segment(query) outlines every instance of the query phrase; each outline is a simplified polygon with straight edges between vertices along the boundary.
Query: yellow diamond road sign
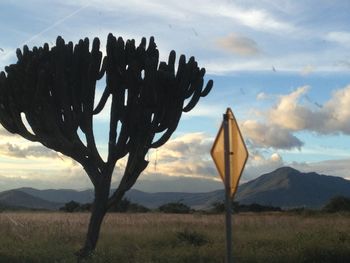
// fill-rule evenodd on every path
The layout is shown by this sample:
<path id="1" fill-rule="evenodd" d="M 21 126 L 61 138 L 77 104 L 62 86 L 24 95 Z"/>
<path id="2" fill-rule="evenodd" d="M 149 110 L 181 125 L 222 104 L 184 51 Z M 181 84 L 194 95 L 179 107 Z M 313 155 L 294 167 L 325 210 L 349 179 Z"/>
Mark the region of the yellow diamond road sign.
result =
<path id="1" fill-rule="evenodd" d="M 230 192 L 232 198 L 237 190 L 238 184 L 243 170 L 248 157 L 248 152 L 232 110 L 229 107 L 226 112 L 226 117 L 228 121 L 229 155 L 229 163 L 231 179 L 230 182 Z M 211 155 L 222 179 L 225 184 L 225 156 L 224 123 L 223 123 L 220 128 L 211 150 Z"/>

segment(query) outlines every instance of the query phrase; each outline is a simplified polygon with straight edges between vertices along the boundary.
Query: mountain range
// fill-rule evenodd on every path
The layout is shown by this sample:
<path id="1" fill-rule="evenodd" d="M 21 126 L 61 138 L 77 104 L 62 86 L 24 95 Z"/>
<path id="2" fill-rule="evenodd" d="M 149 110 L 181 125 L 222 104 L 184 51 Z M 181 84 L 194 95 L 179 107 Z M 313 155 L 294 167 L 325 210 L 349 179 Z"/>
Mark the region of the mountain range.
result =
<path id="1" fill-rule="evenodd" d="M 257 203 L 263 205 L 276 206 L 284 208 L 306 207 L 307 208 L 320 208 L 326 204 L 331 198 L 340 195 L 350 197 L 350 181 L 340 177 L 321 175 L 314 172 L 304 173 L 290 167 L 283 167 L 271 172 L 263 175 L 239 186 L 234 200 L 242 204 L 248 204 Z M 56 189 L 40 190 L 32 188 L 19 188 L 13 190 L 5 191 L 0 193 L 0 208 L 31 209 L 35 209 L 56 210 L 64 204 L 72 200 L 81 203 L 87 203 L 92 202 L 94 194 L 92 190 L 79 191 L 67 189 Z M 148 193 L 133 189 L 127 192 L 126 197 L 132 202 L 140 204 L 149 208 L 156 208 L 163 204 L 171 202 L 181 202 L 195 209 L 204 209 L 208 208 L 215 202 L 222 202 L 224 199 L 224 190 L 219 190 L 201 193 L 168 192 Z"/>

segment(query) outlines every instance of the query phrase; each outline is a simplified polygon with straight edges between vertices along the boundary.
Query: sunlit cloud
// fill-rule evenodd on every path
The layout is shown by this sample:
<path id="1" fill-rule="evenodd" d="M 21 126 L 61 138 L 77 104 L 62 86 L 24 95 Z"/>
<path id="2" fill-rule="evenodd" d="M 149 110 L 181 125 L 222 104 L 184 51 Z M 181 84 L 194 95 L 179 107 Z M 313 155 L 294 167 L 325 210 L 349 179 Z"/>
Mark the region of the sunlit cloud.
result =
<path id="1" fill-rule="evenodd" d="M 296 137 L 290 130 L 280 127 L 276 125 L 271 125 L 260 122 L 253 120 L 246 120 L 241 123 L 241 128 L 242 132 L 251 143 L 255 147 L 265 147 L 269 148 L 269 147 L 277 149 L 291 149 L 296 148 L 300 149 L 304 143 Z"/>
<path id="2" fill-rule="evenodd" d="M 269 123 L 277 125 L 283 128 L 295 131 L 307 130 L 316 132 L 322 134 L 332 134 L 339 133 L 350 134 L 350 110 L 348 106 L 350 102 L 350 86 L 347 86 L 341 89 L 334 91 L 331 98 L 321 107 L 313 109 L 308 106 L 301 103 L 300 102 L 301 97 L 307 94 L 310 87 L 306 86 L 297 88 L 294 92 L 284 96 L 281 96 L 279 101 L 275 107 L 268 111 L 267 115 Z"/>
<path id="3" fill-rule="evenodd" d="M 251 119 L 241 121 L 241 130 L 252 147 L 257 148 L 289 149 L 287 150 L 298 149 L 302 149 L 304 142 L 298 138 L 296 133 L 302 131 L 314 132 L 318 134 L 329 135 L 342 133 L 343 134 L 350 134 L 350 110 L 348 106 L 350 103 L 350 86 L 334 91 L 330 99 L 322 105 L 311 106 L 307 95 L 311 88 L 308 86 L 301 86 L 289 94 L 277 96 L 277 101 L 274 105 L 266 110 L 255 110 L 256 114 L 261 119 L 257 120 Z M 268 95 L 264 93 L 258 93 L 257 100 L 265 99 Z M 303 102 L 306 100 L 309 104 Z"/>

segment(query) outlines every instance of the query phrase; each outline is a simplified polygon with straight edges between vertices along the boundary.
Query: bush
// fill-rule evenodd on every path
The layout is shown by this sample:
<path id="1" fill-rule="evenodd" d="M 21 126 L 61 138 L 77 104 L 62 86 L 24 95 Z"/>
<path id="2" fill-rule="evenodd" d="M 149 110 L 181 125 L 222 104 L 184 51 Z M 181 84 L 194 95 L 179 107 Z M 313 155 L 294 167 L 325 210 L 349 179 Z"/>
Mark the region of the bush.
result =
<path id="1" fill-rule="evenodd" d="M 343 196 L 340 196 L 332 198 L 325 206 L 324 206 L 322 210 L 326 212 L 332 213 L 337 212 L 341 212 L 345 211 L 350 212 L 350 198 L 348 198 Z"/>
<path id="2" fill-rule="evenodd" d="M 178 202 L 174 203 L 171 203 L 165 204 L 161 206 L 157 209 L 160 209 L 158 210 L 164 213 L 171 213 L 186 214 L 191 212 L 191 208 L 188 206 L 182 203 Z"/>
<path id="3" fill-rule="evenodd" d="M 127 212 L 140 213 L 146 213 L 150 211 L 150 209 L 144 206 L 134 203 L 130 203 L 129 207 L 128 208 Z"/>
<path id="4" fill-rule="evenodd" d="M 268 206 L 258 204 L 254 203 L 253 204 L 247 205 L 240 205 L 239 207 L 239 211 L 242 212 L 271 212 L 282 211 L 282 209 L 280 207 Z"/>
<path id="5" fill-rule="evenodd" d="M 69 213 L 76 212 L 80 211 L 80 205 L 79 203 L 74 201 L 71 201 L 67 203 L 66 204 L 58 210 L 68 212 L 71 212 Z"/>
<path id="6" fill-rule="evenodd" d="M 186 229 L 185 230 L 177 232 L 176 234 L 177 238 L 181 243 L 185 243 L 194 246 L 202 246 L 208 243 L 209 241 L 205 236 L 195 231 L 194 231 Z"/>
<path id="7" fill-rule="evenodd" d="M 244 212 L 266 212 L 277 211 L 281 211 L 283 210 L 279 207 L 267 206 L 254 203 L 252 204 L 246 205 L 242 205 L 237 202 L 232 201 L 232 206 L 231 208 L 233 213 Z M 222 213 L 226 211 L 225 204 L 222 202 L 215 202 L 214 204 L 213 202 L 210 212 L 215 213 Z"/>
<path id="8" fill-rule="evenodd" d="M 127 212 L 142 213 L 148 212 L 151 210 L 139 204 L 133 203 L 126 198 L 125 198 L 115 205 L 112 206 L 109 211 L 112 212 L 119 212 L 123 213 Z"/>
<path id="9" fill-rule="evenodd" d="M 129 212 L 142 213 L 149 212 L 149 209 L 141 205 L 133 203 L 131 203 L 128 199 L 124 198 L 117 205 L 113 205 L 110 209 L 109 211 L 112 212 Z M 73 201 L 67 202 L 64 206 L 59 209 L 60 211 L 69 212 L 80 212 L 91 211 L 92 205 L 91 203 L 81 204 L 77 202 Z"/>
<path id="10" fill-rule="evenodd" d="M 109 210 L 111 212 L 127 212 L 131 202 L 126 198 L 123 198 L 121 201 L 116 204 L 113 204 Z"/>

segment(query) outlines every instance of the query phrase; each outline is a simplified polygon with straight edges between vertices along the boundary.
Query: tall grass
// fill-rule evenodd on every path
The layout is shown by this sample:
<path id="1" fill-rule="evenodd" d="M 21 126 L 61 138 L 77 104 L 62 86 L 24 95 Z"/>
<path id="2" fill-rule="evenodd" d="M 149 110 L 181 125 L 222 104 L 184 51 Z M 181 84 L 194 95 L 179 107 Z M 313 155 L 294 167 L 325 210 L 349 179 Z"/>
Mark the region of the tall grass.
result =
<path id="1" fill-rule="evenodd" d="M 224 221 L 223 215 L 206 215 L 192 214 L 188 215 L 160 214 L 108 214 L 103 225 L 99 242 L 95 255 L 86 262 L 157 263 L 215 263 L 224 262 L 225 248 Z M 244 214 L 234 215 L 233 230 L 234 259 L 239 262 L 350 262 L 350 215 L 313 215 L 307 216 L 278 213 L 269 214 Z M 78 250 L 83 242 L 88 224 L 89 214 L 81 213 L 68 214 L 64 213 L 18 213 L 0 213 L 0 262 L 75 262 L 74 252 Z"/>

